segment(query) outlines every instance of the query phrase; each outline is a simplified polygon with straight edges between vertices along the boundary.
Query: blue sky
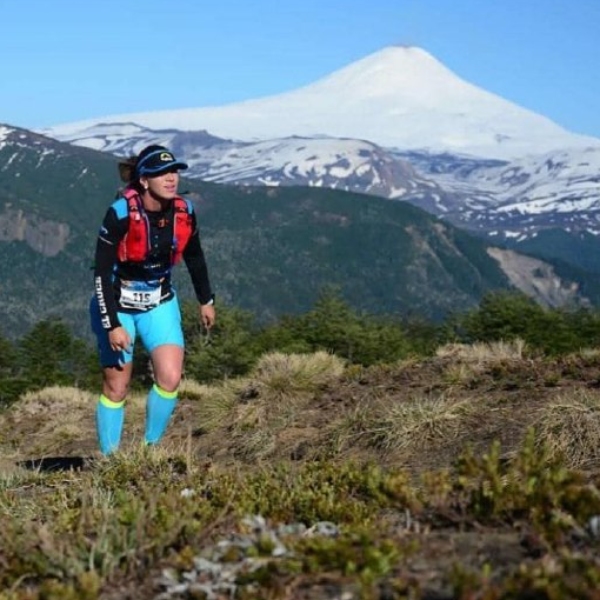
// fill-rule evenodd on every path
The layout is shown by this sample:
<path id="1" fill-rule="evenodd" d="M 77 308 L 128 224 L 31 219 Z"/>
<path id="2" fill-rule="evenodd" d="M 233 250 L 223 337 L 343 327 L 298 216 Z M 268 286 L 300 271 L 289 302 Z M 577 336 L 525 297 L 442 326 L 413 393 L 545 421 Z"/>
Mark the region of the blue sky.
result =
<path id="1" fill-rule="evenodd" d="M 152 0 L 5 0 L 0 3 L 0 86 L 0 122 L 32 129 L 90 118 L 133 112 L 218 105 L 285 92 L 310 83 L 390 44 L 408 44 L 422 47 L 465 80 L 549 118 L 571 131 L 600 137 L 600 0 L 212 0 L 179 0 L 175 2 Z"/>

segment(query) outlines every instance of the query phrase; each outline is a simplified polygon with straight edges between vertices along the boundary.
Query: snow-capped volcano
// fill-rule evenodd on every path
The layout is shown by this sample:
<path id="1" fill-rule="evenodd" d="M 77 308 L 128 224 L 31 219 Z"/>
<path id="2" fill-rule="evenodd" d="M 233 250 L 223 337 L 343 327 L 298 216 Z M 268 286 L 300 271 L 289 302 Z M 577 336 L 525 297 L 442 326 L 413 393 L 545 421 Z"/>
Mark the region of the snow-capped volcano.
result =
<path id="1" fill-rule="evenodd" d="M 222 106 L 169 110 L 112 116 L 51 127 L 41 133 L 60 139 L 74 138 L 86 129 L 102 123 L 136 123 L 152 129 L 204 130 L 215 136 L 237 140 L 252 141 L 298 136 L 308 137 L 323 136 L 364 139 L 384 147 L 435 152 L 450 152 L 486 157 L 507 159 L 564 148 L 600 147 L 600 139 L 569 133 L 548 119 L 481 89 L 463 80 L 422 49 L 414 47 L 387 47 L 347 66 L 311 84 L 287 93 Z"/>
<path id="2" fill-rule="evenodd" d="M 165 144 L 191 165 L 185 175 L 219 183 L 321 186 L 369 193 L 412 203 L 465 228 L 522 240 L 544 229 L 556 228 L 600 234 L 600 195 L 597 184 L 600 165 L 600 139 L 570 133 L 549 120 L 464 81 L 422 49 L 390 46 L 309 85 L 291 92 L 225 106 L 122 115 L 57 126 L 42 132 L 62 141 L 123 156 L 136 153 L 149 143 Z"/>

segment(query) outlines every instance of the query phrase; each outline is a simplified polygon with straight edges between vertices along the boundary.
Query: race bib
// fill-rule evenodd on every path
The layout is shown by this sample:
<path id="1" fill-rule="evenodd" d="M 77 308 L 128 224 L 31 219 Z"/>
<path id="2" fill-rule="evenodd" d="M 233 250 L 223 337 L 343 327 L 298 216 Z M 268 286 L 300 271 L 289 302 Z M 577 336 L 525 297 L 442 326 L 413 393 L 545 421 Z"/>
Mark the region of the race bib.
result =
<path id="1" fill-rule="evenodd" d="M 151 287 L 147 284 L 143 282 L 122 282 L 120 297 L 120 303 L 123 308 L 147 310 L 160 304 L 161 296 L 161 286 L 155 287 Z"/>

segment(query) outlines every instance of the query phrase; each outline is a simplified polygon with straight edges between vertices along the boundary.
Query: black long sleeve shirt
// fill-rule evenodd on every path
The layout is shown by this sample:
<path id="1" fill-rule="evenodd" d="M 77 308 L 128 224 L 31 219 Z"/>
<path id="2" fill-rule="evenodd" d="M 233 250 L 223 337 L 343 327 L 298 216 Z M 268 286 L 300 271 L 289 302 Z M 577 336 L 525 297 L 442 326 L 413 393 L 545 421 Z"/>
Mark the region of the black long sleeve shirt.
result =
<path id="1" fill-rule="evenodd" d="M 150 250 L 146 259 L 142 262 L 123 262 L 118 260 L 118 247 L 128 230 L 129 222 L 128 208 L 126 199 L 121 197 L 116 200 L 107 211 L 102 223 L 96 244 L 94 273 L 95 291 L 100 309 L 103 328 L 110 330 L 120 325 L 117 312 L 136 312 L 145 309 L 125 307 L 120 303 L 122 286 L 132 282 L 142 282 L 156 287 L 160 286 L 160 303 L 170 300 L 174 294 L 171 281 L 174 226 L 173 209 L 171 205 L 160 211 L 146 211 L 149 224 Z M 189 272 L 196 297 L 202 305 L 211 301 L 212 295 L 205 256 L 201 245 L 195 212 L 188 201 L 192 222 L 192 235 L 183 252 L 183 259 Z"/>

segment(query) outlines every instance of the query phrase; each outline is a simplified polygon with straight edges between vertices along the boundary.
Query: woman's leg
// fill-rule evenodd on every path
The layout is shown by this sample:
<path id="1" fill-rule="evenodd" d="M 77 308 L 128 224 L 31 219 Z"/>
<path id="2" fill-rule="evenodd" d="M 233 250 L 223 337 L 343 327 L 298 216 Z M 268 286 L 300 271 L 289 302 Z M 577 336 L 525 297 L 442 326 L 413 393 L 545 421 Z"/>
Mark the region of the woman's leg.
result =
<path id="1" fill-rule="evenodd" d="M 148 395 L 146 417 L 146 429 L 145 438 L 147 443 L 152 444 L 158 443 L 164 434 L 177 403 L 177 392 L 182 372 L 184 351 L 182 346 L 167 344 L 155 348 L 151 353 L 152 362 L 155 382 Z"/>
<path id="2" fill-rule="evenodd" d="M 121 367 L 108 367 L 103 369 L 103 389 L 97 404 L 96 417 L 97 436 L 101 452 L 106 455 L 111 453 L 118 449 L 123 428 L 125 412 L 125 399 L 129 386 L 132 370 L 132 363 L 128 362 Z"/>
<path id="3" fill-rule="evenodd" d="M 177 403 L 177 392 L 182 373 L 184 356 L 184 345 L 179 306 L 176 297 L 137 318 L 137 325 L 140 336 L 151 357 L 154 379 L 154 384 L 148 394 L 146 410 L 146 425 L 145 438 L 147 443 L 156 444 L 162 439 Z"/>
<path id="4" fill-rule="evenodd" d="M 96 335 L 100 361 L 103 367 L 103 382 L 102 391 L 96 406 L 96 425 L 98 442 L 102 453 L 106 455 L 115 451 L 119 447 L 124 421 L 124 406 L 132 372 L 132 353 L 120 352 L 115 352 L 111 349 L 107 331 L 102 328 L 97 302 L 94 297 L 90 305 L 90 312 L 92 329 Z M 135 338 L 135 329 L 133 321 L 129 316 L 120 314 L 120 320 L 129 333 L 133 345 Z"/>
<path id="5" fill-rule="evenodd" d="M 184 347 L 173 344 L 164 344 L 154 349 L 151 353 L 151 359 L 152 363 L 154 380 L 156 385 L 166 392 L 171 393 L 176 392 L 179 386 L 182 374 L 184 355 Z"/>

